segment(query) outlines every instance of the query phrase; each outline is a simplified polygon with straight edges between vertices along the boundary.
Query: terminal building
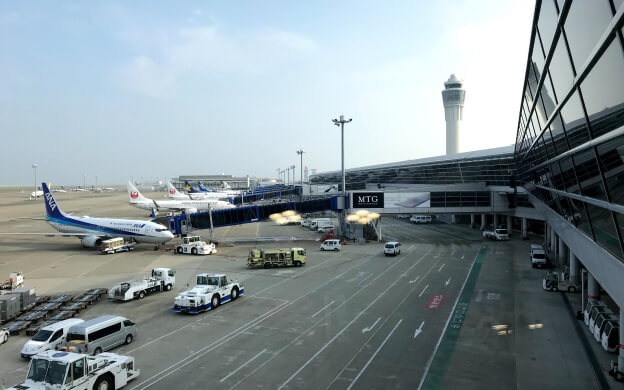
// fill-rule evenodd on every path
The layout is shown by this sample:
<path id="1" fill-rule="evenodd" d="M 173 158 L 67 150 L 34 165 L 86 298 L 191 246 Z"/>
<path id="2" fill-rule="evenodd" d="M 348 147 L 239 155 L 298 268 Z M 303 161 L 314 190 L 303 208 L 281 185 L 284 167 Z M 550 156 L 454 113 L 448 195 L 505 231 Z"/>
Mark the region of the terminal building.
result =
<path id="1" fill-rule="evenodd" d="M 247 176 L 243 177 L 238 177 L 231 175 L 183 175 L 171 179 L 171 183 L 179 190 L 184 190 L 185 186 L 185 181 L 188 181 L 191 185 L 196 186 L 199 180 L 206 188 L 216 190 L 223 189 L 223 183 L 226 182 L 235 190 L 246 190 L 250 188 L 254 188 L 265 185 L 274 184 L 277 180 L 255 177 L 251 177 Z"/>
<path id="2" fill-rule="evenodd" d="M 365 206 L 382 213 L 392 214 L 411 213 L 425 214 L 470 215 L 470 222 L 498 224 L 506 219 L 509 228 L 514 218 L 521 221 L 521 236 L 526 237 L 527 219 L 542 226 L 546 245 L 559 268 L 569 267 L 569 278 L 582 285 L 583 307 L 588 300 L 606 300 L 615 314 L 624 303 L 624 142 L 624 7 L 621 1 L 602 0 L 586 1 L 537 1 L 535 9 L 514 146 L 464 153 L 447 148 L 448 155 L 351 169 L 346 170 L 346 189 L 351 193 L 349 208 L 361 207 L 356 195 L 362 193 L 375 193 L 377 202 Z M 333 186 L 340 191 L 341 172 L 335 171 L 311 175 L 310 186 Z M 624 367 L 624 348 L 619 344 L 618 367 Z M 624 327 L 620 327 L 619 342 L 624 342 Z M 624 322 L 624 311 L 620 310 L 620 322 Z"/>

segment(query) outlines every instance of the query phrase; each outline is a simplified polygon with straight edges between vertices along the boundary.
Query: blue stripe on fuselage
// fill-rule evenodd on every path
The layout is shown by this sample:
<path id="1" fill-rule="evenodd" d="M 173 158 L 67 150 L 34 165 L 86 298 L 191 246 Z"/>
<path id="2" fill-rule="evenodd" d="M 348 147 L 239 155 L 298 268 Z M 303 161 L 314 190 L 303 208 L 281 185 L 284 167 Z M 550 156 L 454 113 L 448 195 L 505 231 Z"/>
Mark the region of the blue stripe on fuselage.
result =
<path id="1" fill-rule="evenodd" d="M 63 225 L 73 226 L 86 229 L 108 234 L 117 234 L 133 236 L 144 236 L 146 235 L 130 232 L 123 230 L 111 228 L 89 223 L 64 216 L 57 218 L 48 216 L 47 218 L 50 222 L 57 223 Z"/>

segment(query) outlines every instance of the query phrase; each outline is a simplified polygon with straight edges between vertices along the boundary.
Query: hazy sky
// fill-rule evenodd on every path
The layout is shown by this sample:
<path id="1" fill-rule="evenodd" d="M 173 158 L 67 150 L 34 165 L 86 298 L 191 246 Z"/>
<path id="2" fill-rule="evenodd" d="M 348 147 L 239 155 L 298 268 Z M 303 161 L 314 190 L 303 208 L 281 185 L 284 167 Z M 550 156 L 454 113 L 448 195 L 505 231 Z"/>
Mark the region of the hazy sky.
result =
<path id="1" fill-rule="evenodd" d="M 38 163 L 37 178 L 57 184 L 82 184 L 85 173 L 88 183 L 122 183 L 131 177 L 165 179 L 184 174 L 225 174 L 276 177 L 276 169 L 299 164 L 298 149 L 304 149 L 304 164 L 321 172 L 340 168 L 340 132 L 330 121 L 343 113 L 354 120 L 345 130 L 345 165 L 352 167 L 440 155 L 445 153 L 445 127 L 441 91 L 451 72 L 463 79 L 467 90 L 460 152 L 513 144 L 515 136 L 534 5 L 531 1 L 468 0 L 422 1 L 265 1 L 187 1 L 183 2 L 129 1 L 4 1 L 0 2 L 0 185 L 20 185 L 33 183 L 32 163 Z"/>

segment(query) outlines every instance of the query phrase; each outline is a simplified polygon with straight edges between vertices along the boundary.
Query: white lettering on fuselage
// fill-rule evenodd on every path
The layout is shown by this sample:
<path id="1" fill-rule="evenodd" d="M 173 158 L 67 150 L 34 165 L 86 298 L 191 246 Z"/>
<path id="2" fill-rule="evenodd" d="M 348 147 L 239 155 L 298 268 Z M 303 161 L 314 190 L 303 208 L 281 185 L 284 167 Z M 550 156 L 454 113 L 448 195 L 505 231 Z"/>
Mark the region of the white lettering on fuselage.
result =
<path id="1" fill-rule="evenodd" d="M 46 199 L 51 210 L 52 211 L 54 211 L 57 207 L 57 206 L 54 199 L 50 193 L 46 193 Z"/>

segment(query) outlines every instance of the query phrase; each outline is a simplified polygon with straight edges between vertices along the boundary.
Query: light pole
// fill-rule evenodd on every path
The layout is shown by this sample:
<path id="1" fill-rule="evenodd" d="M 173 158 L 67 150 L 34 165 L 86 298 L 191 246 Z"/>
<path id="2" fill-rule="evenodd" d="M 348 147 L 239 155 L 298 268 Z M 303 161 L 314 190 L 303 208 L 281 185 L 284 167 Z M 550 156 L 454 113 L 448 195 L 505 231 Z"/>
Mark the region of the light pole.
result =
<path id="1" fill-rule="evenodd" d="M 302 189 L 302 193 L 303 191 L 303 170 L 302 159 L 304 152 L 302 149 L 295 152 L 299 155 L 300 155 L 300 182 Z"/>
<path id="2" fill-rule="evenodd" d="M 83 174 L 83 190 L 87 191 L 86 190 L 86 174 L 87 173 Z"/>
<path id="3" fill-rule="evenodd" d="M 38 164 L 36 163 L 32 165 L 32 167 L 34 171 L 34 191 L 35 199 L 37 199 L 37 183 L 36 174 L 36 170 L 38 166 Z"/>
<path id="4" fill-rule="evenodd" d="M 281 172 L 280 168 L 276 168 L 278 169 L 276 170 L 278 175 L 278 183 L 280 179 L 281 181 L 281 177 L 280 174 L 281 176 L 280 170 Z"/>
<path id="5" fill-rule="evenodd" d="M 345 220 L 346 198 L 346 183 L 344 161 L 344 124 L 352 122 L 350 117 L 347 121 L 344 116 L 345 115 L 340 115 L 340 119 L 333 119 L 332 122 L 337 126 L 341 127 L 341 159 L 342 181 L 342 190 L 343 200 L 345 204 L 342 211 L 340 215 L 340 234 L 344 239 L 345 231 Z"/>
<path id="6" fill-rule="evenodd" d="M 293 165 L 289 168 L 291 168 L 293 175 L 292 180 L 292 184 L 294 187 L 295 183 L 295 167 L 296 169 L 295 165 Z"/>

